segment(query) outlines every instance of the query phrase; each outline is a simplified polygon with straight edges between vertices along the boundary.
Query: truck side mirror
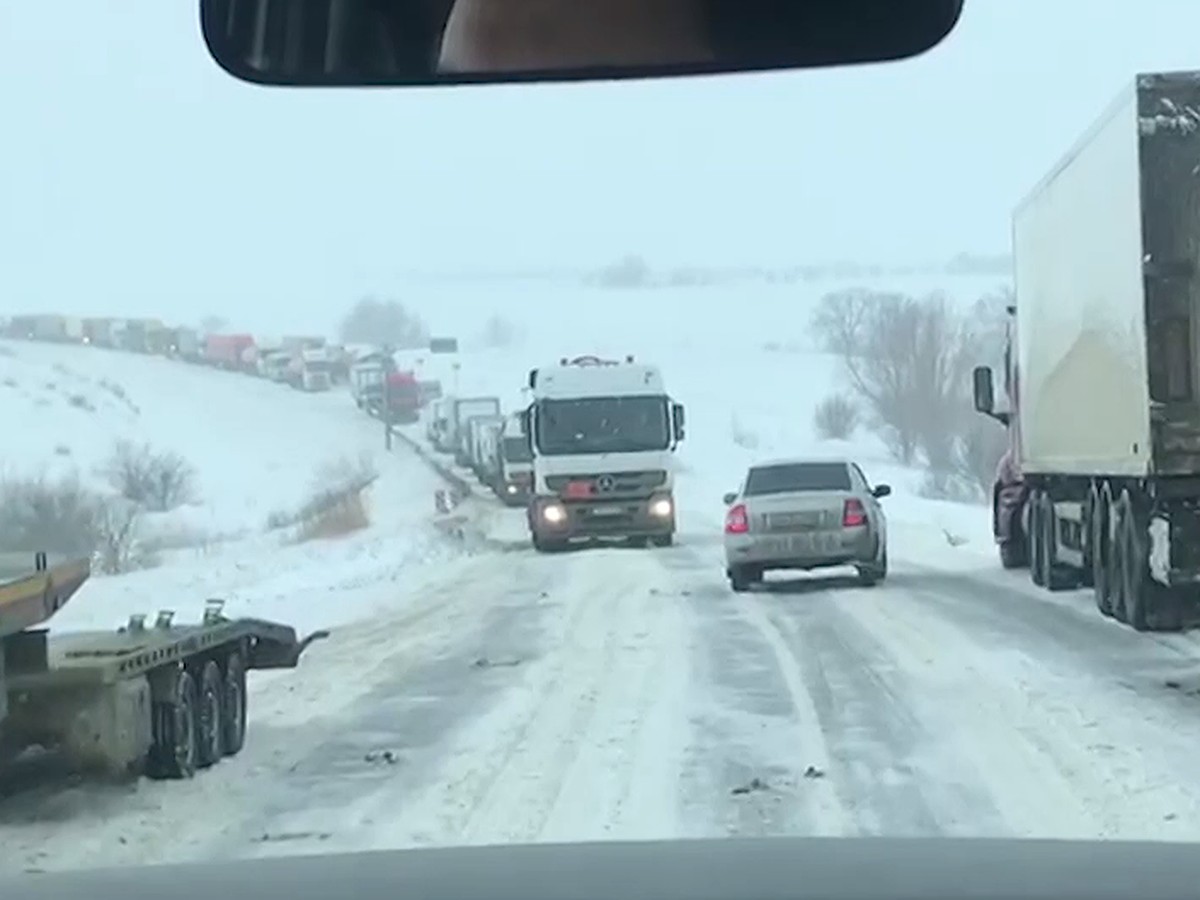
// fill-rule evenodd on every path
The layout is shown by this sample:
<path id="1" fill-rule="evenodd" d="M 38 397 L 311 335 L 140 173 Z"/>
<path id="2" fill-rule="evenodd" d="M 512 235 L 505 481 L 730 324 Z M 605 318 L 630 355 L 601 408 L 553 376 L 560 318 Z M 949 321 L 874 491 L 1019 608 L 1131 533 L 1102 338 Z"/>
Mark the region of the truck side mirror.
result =
<path id="1" fill-rule="evenodd" d="M 529 408 L 522 410 L 519 414 L 519 419 L 522 432 L 527 438 L 531 438 L 531 414 Z"/>
<path id="2" fill-rule="evenodd" d="M 533 390 L 536 386 L 537 376 L 537 369 L 531 369 L 528 374 L 527 385 L 529 390 Z"/>
<path id="3" fill-rule="evenodd" d="M 995 402 L 992 369 L 987 366 L 976 366 L 973 371 L 973 397 L 975 410 L 980 413 L 991 416 L 995 410 Z"/>
<path id="4" fill-rule="evenodd" d="M 672 403 L 673 432 L 674 441 L 679 442 L 683 440 L 685 436 L 685 413 L 684 406 L 679 403 Z"/>

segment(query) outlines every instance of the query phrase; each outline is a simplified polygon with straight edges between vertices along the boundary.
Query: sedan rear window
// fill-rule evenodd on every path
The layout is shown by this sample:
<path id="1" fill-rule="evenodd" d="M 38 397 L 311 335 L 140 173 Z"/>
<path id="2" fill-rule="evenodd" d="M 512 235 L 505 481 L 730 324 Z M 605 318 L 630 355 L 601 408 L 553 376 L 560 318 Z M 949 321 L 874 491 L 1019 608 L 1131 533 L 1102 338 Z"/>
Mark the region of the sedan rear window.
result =
<path id="1" fill-rule="evenodd" d="M 848 467 L 843 463 L 816 462 L 812 463 L 784 464 L 752 468 L 749 473 L 744 493 L 747 497 L 779 493 L 811 491 L 851 491 L 851 482 Z"/>

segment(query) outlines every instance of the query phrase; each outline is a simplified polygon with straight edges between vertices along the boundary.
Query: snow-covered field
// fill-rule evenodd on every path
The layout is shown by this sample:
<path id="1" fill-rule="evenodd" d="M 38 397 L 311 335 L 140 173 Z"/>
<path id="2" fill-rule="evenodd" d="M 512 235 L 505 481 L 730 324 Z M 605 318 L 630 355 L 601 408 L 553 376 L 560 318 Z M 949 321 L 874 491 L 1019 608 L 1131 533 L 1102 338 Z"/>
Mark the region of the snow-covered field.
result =
<path id="1" fill-rule="evenodd" d="M 93 468 L 113 440 L 124 435 L 176 448 L 195 463 L 204 490 L 189 517 L 233 538 L 171 553 L 160 568 L 94 580 L 59 618 L 64 626 L 107 624 L 169 598 L 229 596 L 235 609 L 315 627 L 339 625 L 295 670 L 252 679 L 250 737 L 244 752 L 185 783 L 80 784 L 27 791 L 0 803 L 0 871 L 408 846 L 739 834 L 926 835 L 930 834 L 1200 839 L 1200 784 L 1193 773 L 1200 718 L 1193 691 L 1199 646 L 1188 636 L 1142 636 L 1100 617 L 1084 592 L 1049 595 L 997 566 L 984 507 L 917 497 L 918 473 L 894 466 L 870 439 L 839 447 L 812 439 L 812 408 L 836 383 L 836 367 L 804 342 L 805 313 L 747 303 L 717 326 L 657 307 L 663 295 L 625 294 L 601 310 L 594 292 L 581 291 L 533 316 L 521 346 L 463 353 L 460 392 L 498 394 L 514 408 L 528 367 L 580 352 L 631 353 L 662 364 L 671 390 L 688 408 L 688 438 L 681 452 L 679 545 L 647 550 L 604 548 L 544 557 L 527 548 L 519 511 L 503 509 L 481 491 L 462 506 L 468 538 L 454 540 L 433 527 L 434 472 L 402 444 L 385 457 L 378 424 L 360 415 L 343 395 L 309 396 L 241 377 L 97 351 L 13 345 L 0 370 L 21 385 L 0 395 L 0 413 L 23 411 L 33 426 L 4 448 L 6 465 Z M 835 575 L 776 582 L 749 596 L 729 593 L 720 568 L 721 498 L 753 457 L 805 453 L 855 455 L 874 481 L 890 483 L 891 577 L 870 590 Z M 379 470 L 369 529 L 335 540 L 288 544 L 262 528 L 268 513 L 303 501 L 316 469 L 331 456 L 374 452 Z M 67 375 L 98 411 L 63 402 L 44 383 Z M 108 401 L 102 380 L 119 384 L 140 413 Z M 622 345 L 636 315 L 641 342 Z"/>

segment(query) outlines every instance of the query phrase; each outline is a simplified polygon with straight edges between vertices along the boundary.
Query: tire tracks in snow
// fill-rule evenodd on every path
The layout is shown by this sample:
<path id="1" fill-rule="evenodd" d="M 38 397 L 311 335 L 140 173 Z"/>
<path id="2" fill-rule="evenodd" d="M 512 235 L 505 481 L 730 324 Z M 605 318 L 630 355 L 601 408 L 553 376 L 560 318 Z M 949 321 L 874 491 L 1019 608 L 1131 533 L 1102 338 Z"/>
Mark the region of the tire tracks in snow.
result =
<path id="1" fill-rule="evenodd" d="M 1200 716 L 1195 702 L 1164 688 L 1151 689 L 1145 670 L 1176 664 L 1182 650 L 1099 619 L 1084 622 L 1081 611 L 994 583 L 988 573 L 974 578 L 918 570 L 898 577 L 904 591 L 890 603 L 875 601 L 845 608 L 882 648 L 921 683 L 923 706 L 930 720 L 945 722 L 943 734 L 985 779 L 1012 833 L 1025 836 L 1196 840 L 1200 835 L 1200 790 L 1194 772 L 1195 747 L 1200 740 Z"/>
<path id="2" fill-rule="evenodd" d="M 803 672 L 793 651 L 750 595 L 733 595 L 725 585 L 719 558 L 696 546 L 683 545 L 664 559 L 689 597 L 693 678 L 689 705 L 691 736 L 681 801 L 687 810 L 688 831 L 692 836 L 805 834 L 836 836 L 855 832 L 854 822 L 826 773 L 830 770 L 828 745 Z"/>
<path id="3" fill-rule="evenodd" d="M 398 815 L 368 846 L 500 843 L 661 835 L 674 832 L 673 812 L 678 778 L 675 694 L 685 688 L 686 671 L 678 667 L 679 611 L 677 600 L 658 587 L 667 581 L 652 552 L 600 549 L 535 558 L 553 576 L 561 613 L 545 635 L 547 654 L 493 710 L 461 734 L 431 786 Z"/>

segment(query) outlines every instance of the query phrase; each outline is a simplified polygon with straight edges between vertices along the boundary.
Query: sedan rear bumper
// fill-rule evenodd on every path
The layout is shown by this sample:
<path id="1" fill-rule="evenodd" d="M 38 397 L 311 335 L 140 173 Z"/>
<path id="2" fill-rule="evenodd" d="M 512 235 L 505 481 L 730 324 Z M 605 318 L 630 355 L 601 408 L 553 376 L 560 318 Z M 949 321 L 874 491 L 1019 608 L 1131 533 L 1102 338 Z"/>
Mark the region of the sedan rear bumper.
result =
<path id="1" fill-rule="evenodd" d="M 867 525 L 824 532 L 773 533 L 755 534 L 725 534 L 725 557 L 727 570 L 736 566 L 750 566 L 760 569 L 803 569 L 872 562 L 878 555 L 877 537 Z"/>

